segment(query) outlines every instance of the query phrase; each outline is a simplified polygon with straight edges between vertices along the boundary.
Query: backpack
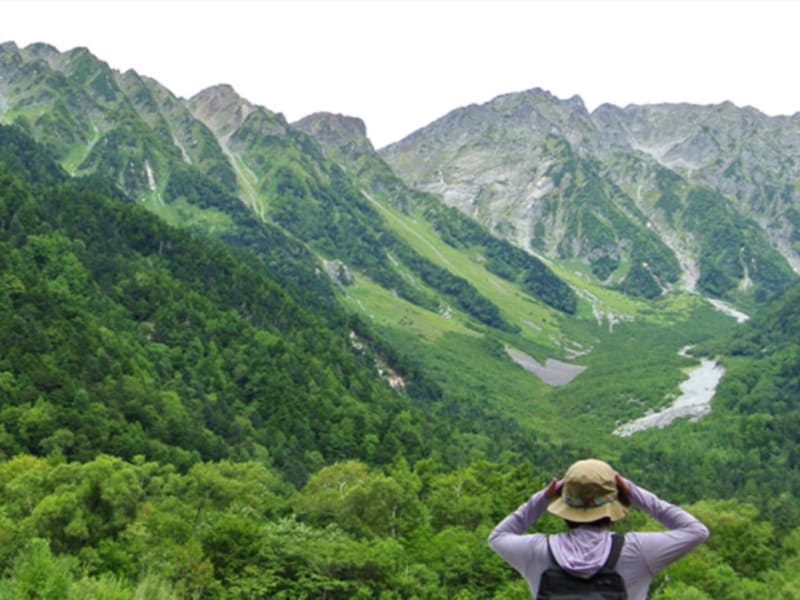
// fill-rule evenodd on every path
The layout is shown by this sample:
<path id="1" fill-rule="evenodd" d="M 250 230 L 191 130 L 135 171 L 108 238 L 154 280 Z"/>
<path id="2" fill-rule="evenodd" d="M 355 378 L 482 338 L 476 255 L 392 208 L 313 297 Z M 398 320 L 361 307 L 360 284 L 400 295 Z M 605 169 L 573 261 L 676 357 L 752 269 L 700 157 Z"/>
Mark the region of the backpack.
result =
<path id="1" fill-rule="evenodd" d="M 624 543 L 624 535 L 612 534 L 612 548 L 606 561 L 599 571 L 586 580 L 572 575 L 563 570 L 555 560 L 550 545 L 549 536 L 547 542 L 549 555 L 555 566 L 549 568 L 542 575 L 536 600 L 627 600 L 627 593 L 623 578 L 614 570 Z"/>

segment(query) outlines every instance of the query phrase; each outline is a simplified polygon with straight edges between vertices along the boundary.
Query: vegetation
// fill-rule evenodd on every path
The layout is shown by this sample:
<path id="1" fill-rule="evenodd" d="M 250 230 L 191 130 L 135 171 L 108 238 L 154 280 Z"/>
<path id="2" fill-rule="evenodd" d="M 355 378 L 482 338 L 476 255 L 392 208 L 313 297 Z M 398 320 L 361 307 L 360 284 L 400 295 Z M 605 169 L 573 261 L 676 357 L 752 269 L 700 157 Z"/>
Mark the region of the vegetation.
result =
<path id="1" fill-rule="evenodd" d="M 518 285 L 526 292 L 550 306 L 567 314 L 574 314 L 577 306 L 577 298 L 573 290 L 539 259 L 508 242 L 491 235 L 488 230 L 456 209 L 445 205 L 432 195 L 409 189 L 402 181 L 376 153 L 354 149 L 351 144 L 343 148 L 326 148 L 327 152 L 352 167 L 359 181 L 365 184 L 377 198 L 404 214 L 419 214 L 426 222 L 430 223 L 443 241 L 453 247 L 467 251 L 482 257 L 483 265 L 487 271 Z M 492 325 L 494 317 L 488 321 L 478 317 L 479 321 Z M 475 295 L 472 290 L 467 290 L 467 296 Z M 501 325 L 500 329 L 508 329 L 508 325 Z M 448 277 L 438 273 L 437 278 Z M 475 302 L 467 301 L 470 306 Z"/>
<path id="2" fill-rule="evenodd" d="M 0 536 L 0 598 L 526 598 L 524 582 L 488 550 L 484 540 L 494 524 L 575 459 L 600 454 L 635 481 L 696 513 L 713 530 L 710 542 L 657 578 L 652 599 L 799 597 L 800 473 L 798 396 L 800 287 L 785 288 L 790 278 L 755 226 L 720 209 L 724 198 L 665 171 L 657 173 L 661 211 L 698 233 L 705 292 L 732 297 L 743 273 L 756 283 L 765 308 L 743 327 L 708 307 L 700 296 L 659 294 L 677 275 L 674 257 L 650 232 L 628 197 L 602 179 L 597 165 L 573 155 L 562 139 L 547 140 L 560 157 L 548 175 L 571 187 L 563 200 L 581 204 L 569 224 L 596 256 L 591 265 L 545 264 L 431 198 L 408 190 L 373 160 L 352 163 L 378 201 L 367 199 L 349 172 L 327 160 L 313 140 L 288 127 L 282 117 L 257 108 L 231 139 L 254 190 L 247 206 L 236 196 L 236 174 L 210 131 L 195 125 L 187 161 L 167 124 L 146 108 L 170 103 L 162 91 L 133 77 L 122 81 L 84 51 L 74 52 L 70 77 L 54 73 L 43 59 L 18 65 L 30 88 L 5 116 L 19 125 L 0 128 Z M 692 359 L 676 352 L 692 344 L 696 355 L 717 355 L 727 369 L 709 417 L 619 439 L 610 434 L 616 425 L 669 402 Z M 540 358 L 573 356 L 587 370 L 566 387 L 548 387 L 507 358 L 506 346 Z M 345 261 L 357 282 L 342 292 L 324 276 L 318 256 Z M 657 527 L 636 512 L 620 528 Z M 598 279 L 618 281 L 628 297 L 595 284 Z M 94 177 L 70 178 L 53 156 L 72 171 L 91 170 Z M 538 529 L 555 532 L 561 525 L 546 517 Z M 144 194 L 136 204 L 124 191 Z M 35 145 L 25 131 L 46 141 Z"/>
<path id="3" fill-rule="evenodd" d="M 260 463 L 204 462 L 182 473 L 169 466 L 136 458 L 131 462 L 103 455 L 81 464 L 21 455 L 0 464 L 0 532 L 5 542 L 0 557 L 4 575 L 0 583 L 0 597 L 66 599 L 290 598 L 305 597 L 350 598 L 525 598 L 528 593 L 520 576 L 489 551 L 485 539 L 493 525 L 547 481 L 526 468 L 483 462 L 443 473 L 432 460 L 420 461 L 413 468 L 401 458 L 379 470 L 353 460 L 322 467 L 298 490 L 287 484 L 277 473 Z M 652 598 L 795 598 L 799 589 L 797 542 L 800 529 L 782 531 L 764 519 L 753 505 L 731 500 L 705 500 L 686 507 L 709 525 L 713 533 L 710 542 L 668 569 L 655 583 Z M 623 530 L 655 527 L 642 513 L 634 512 L 618 526 Z M 564 528 L 548 515 L 536 529 L 552 533 Z"/>
<path id="4" fill-rule="evenodd" d="M 60 452 L 70 460 L 86 460 L 100 451 L 130 459 L 139 454 L 185 468 L 199 460 L 266 457 L 291 481 L 301 482 L 318 466 L 342 458 L 358 458 L 380 464 L 400 453 L 412 460 L 438 450 L 457 463 L 469 454 L 470 439 L 461 433 L 474 430 L 475 401 L 442 393 L 413 363 L 391 351 L 363 323 L 333 308 L 322 318 L 301 305 L 265 274 L 265 264 L 249 255 L 232 252 L 224 246 L 169 227 L 141 208 L 104 195 L 106 190 L 98 180 L 76 180 L 39 190 L 0 167 L 0 218 L 2 237 L 0 305 L 8 316 L 0 326 L 0 362 L 4 402 L 0 410 L 0 425 L 5 431 L 0 447 L 6 454 Z M 531 445 L 508 418 L 487 418 L 485 424 L 491 454 Z M 376 353 L 405 379 L 406 393 L 393 391 L 375 375 Z M 361 351 L 350 341 L 354 335 L 367 343 Z M 35 180 L 36 171 L 22 173 Z M 26 418 L 36 413 L 35 425 Z"/>
<path id="5" fill-rule="evenodd" d="M 653 598 L 792 596 L 798 591 L 796 547 L 800 514 L 795 506 L 800 484 L 792 441 L 800 421 L 794 414 L 798 287 L 731 342 L 719 343 L 731 371 L 712 416 L 697 424 L 682 423 L 666 431 L 644 432 L 623 444 L 610 441 L 585 447 L 520 428 L 523 413 L 503 419 L 474 397 L 454 396 L 431 381 L 422 365 L 404 358 L 359 322 L 345 316 L 318 319 L 267 278 L 259 260 L 167 226 L 96 180 L 68 180 L 26 138 L 4 128 L 4 155 L 17 157 L 16 176 L 0 166 L 0 307 L 6 316 L 0 328 L 0 451 L 0 535 L 3 539 L 1 597 L 93 598 L 414 597 L 525 597 L 524 585 L 484 544 L 492 526 L 567 463 L 589 453 L 606 452 L 633 479 L 691 507 L 715 532 L 710 544 L 673 567 L 658 581 Z M 615 394 L 639 395 L 653 407 L 670 391 L 640 348 L 674 347 L 654 325 L 649 336 L 639 326 L 609 337 L 644 364 L 625 368 L 638 387 L 614 392 L 597 388 L 598 381 L 613 381 L 594 358 L 591 377 L 557 398 L 560 417 L 583 431 L 636 411 L 619 412 Z M 407 379 L 407 392 L 393 392 L 373 374 L 378 355 Z M 198 203 L 208 197 L 187 182 L 174 193 Z M 583 398 L 604 398 L 587 420 Z M 624 527 L 653 526 L 635 515 Z M 550 532 L 559 526 L 546 518 L 540 526 Z M 361 351 L 349 342 L 353 330 L 361 341 Z M 748 538 L 762 550 L 746 553 Z M 695 329 L 693 342 L 709 337 Z M 453 347 L 469 347 L 453 336 Z"/>
<path id="6" fill-rule="evenodd" d="M 711 295 L 722 297 L 730 297 L 742 279 L 761 283 L 756 299 L 763 301 L 786 287 L 794 279 L 791 270 L 782 258 L 767 242 L 762 231 L 752 221 L 736 220 L 730 210 L 725 208 L 727 200 L 717 192 L 709 188 L 692 187 L 687 194 L 687 207 L 683 217 L 688 229 L 697 232 L 705 230 L 700 249 L 700 260 L 701 274 L 697 287 Z"/>

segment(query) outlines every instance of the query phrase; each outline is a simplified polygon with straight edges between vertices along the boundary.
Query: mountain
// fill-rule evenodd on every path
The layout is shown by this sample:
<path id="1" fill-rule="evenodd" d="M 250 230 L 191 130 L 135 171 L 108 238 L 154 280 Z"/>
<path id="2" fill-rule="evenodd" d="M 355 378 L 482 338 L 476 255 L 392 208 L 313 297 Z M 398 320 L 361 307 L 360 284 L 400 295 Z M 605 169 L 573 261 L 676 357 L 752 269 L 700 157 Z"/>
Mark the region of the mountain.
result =
<path id="1" fill-rule="evenodd" d="M 405 185 L 375 151 L 365 134 L 365 127 L 360 120 L 344 116 L 318 113 L 292 124 L 297 128 L 314 136 L 327 156 L 345 166 L 368 192 L 409 216 L 419 209 L 444 242 L 455 248 L 476 250 L 483 255 L 486 270 L 508 281 L 519 284 L 524 290 L 549 305 L 570 314 L 576 311 L 577 299 L 572 289 L 556 277 L 542 261 L 512 244 L 497 238 L 474 221 L 453 210 L 448 210 L 436 196 L 419 192 Z"/>
<path id="2" fill-rule="evenodd" d="M 553 381 L 562 385 L 578 377 L 590 387 L 621 386 L 605 368 L 606 346 L 616 348 L 614 331 L 622 321 L 663 328 L 665 312 L 676 337 L 648 349 L 655 362 L 642 362 L 642 382 L 655 364 L 670 364 L 672 387 L 681 380 L 680 360 L 673 358 L 676 348 L 730 322 L 706 316 L 712 310 L 701 296 L 687 298 L 663 292 L 676 289 L 681 270 L 678 259 L 656 230 L 655 223 L 606 173 L 609 166 L 569 145 L 591 133 L 593 125 L 579 98 L 561 104 L 541 91 L 517 108 L 518 118 L 537 123 L 564 121 L 567 139 L 549 131 L 540 135 L 542 159 L 545 181 L 558 182 L 559 201 L 548 198 L 549 216 L 538 221 L 540 249 L 497 234 L 497 226 L 484 224 L 400 177 L 386 154 L 376 153 L 359 119 L 321 113 L 291 124 L 280 114 L 241 98 L 230 85 L 215 85 L 188 99 L 177 98 L 157 82 L 131 71 L 119 74 L 83 47 L 62 53 L 43 43 L 21 48 L 10 42 L 0 45 L 0 120 L 18 126 L 46 146 L 69 175 L 99 177 L 168 223 L 225 242 L 228 246 L 254 254 L 281 287 L 337 327 L 347 320 L 340 307 L 369 323 L 390 351 L 441 387 L 449 404 L 483 408 L 537 429 L 563 408 L 550 402 Z M 762 242 L 757 228 L 733 248 L 723 242 L 739 222 L 719 218 L 723 248 L 703 248 L 712 264 L 707 279 L 724 294 L 735 275 L 715 272 L 716 261 L 734 272 L 746 255 L 739 247 Z M 442 139 L 471 133 L 492 110 L 469 107 L 453 114 L 470 128 L 440 122 Z M 519 138 L 519 128 L 505 132 L 493 123 L 498 137 L 486 161 L 511 161 L 529 142 L 523 137 L 509 147 L 502 140 Z M 601 419 L 613 420 L 628 413 L 628 408 L 604 401 Z M 695 193 L 694 186 L 664 176 L 673 195 Z M 591 270 L 580 265 L 581 256 L 591 257 Z M 687 211 L 687 226 L 702 229 Z M 532 411 L 525 398 L 536 398 L 538 410 Z M 694 325 L 701 319 L 714 325 L 709 329 Z M 557 247 L 558 259 L 541 250 Z M 649 300 L 664 303 L 655 312 Z M 761 285 L 752 266 L 750 278 Z M 659 403 L 655 393 L 645 403 Z"/>
<path id="3" fill-rule="evenodd" d="M 793 181 L 791 119 L 776 121 L 736 107 L 603 107 L 589 114 L 578 97 L 561 102 L 541 89 L 458 110 L 394 147 L 376 153 L 359 118 L 321 113 L 293 122 L 219 84 L 184 100 L 145 75 L 115 71 L 87 50 L 5 44 L 0 45 L 0 530 L 0 597 L 32 596 L 44 589 L 62 598 L 426 597 L 522 597 L 527 589 L 484 545 L 491 526 L 575 459 L 602 455 L 627 476 L 698 514 L 714 533 L 707 545 L 654 582 L 653 598 L 797 597 L 798 477 L 798 285 L 791 271 Z M 707 415 L 621 438 L 612 434 L 621 424 L 671 404 L 701 357 L 713 357 L 725 371 Z M 723 169 L 700 162 L 735 155 L 743 164 Z M 742 324 L 719 297 L 752 314 Z M 651 527 L 635 512 L 621 527 Z M 413 174 L 433 167 L 428 183 Z M 767 149 L 770 135 L 784 144 Z"/>
<path id="4" fill-rule="evenodd" d="M 686 288 L 729 300 L 764 299 L 780 290 L 796 277 L 789 265 L 800 266 L 796 221 L 800 197 L 796 189 L 800 117 L 768 117 L 751 108 L 739 109 L 729 104 L 713 107 L 666 105 L 618 108 L 607 104 L 590 113 L 578 96 L 563 101 L 538 88 L 524 92 L 503 95 L 485 104 L 459 108 L 380 152 L 384 159 L 409 185 L 438 195 L 444 202 L 477 219 L 495 234 L 533 252 L 553 259 L 581 261 L 598 280 L 631 294 L 652 297 L 673 289 Z"/>

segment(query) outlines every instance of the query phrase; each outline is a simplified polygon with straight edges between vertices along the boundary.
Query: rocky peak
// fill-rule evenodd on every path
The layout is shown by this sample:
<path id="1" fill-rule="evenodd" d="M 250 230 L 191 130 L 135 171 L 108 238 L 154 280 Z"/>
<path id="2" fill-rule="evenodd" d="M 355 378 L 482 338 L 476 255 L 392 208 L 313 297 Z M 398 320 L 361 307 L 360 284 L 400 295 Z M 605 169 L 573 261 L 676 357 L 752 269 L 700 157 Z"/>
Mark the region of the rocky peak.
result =
<path id="1" fill-rule="evenodd" d="M 51 59 L 58 57 L 64 61 L 64 71 L 69 72 L 83 71 L 88 74 L 91 72 L 102 71 L 111 71 L 110 65 L 96 57 L 87 47 L 76 47 L 62 54 L 58 53 L 49 55 Z"/>
<path id="2" fill-rule="evenodd" d="M 655 177 L 666 167 L 687 186 L 707 185 L 731 199 L 731 220 L 756 217 L 775 248 L 780 248 L 787 260 L 800 264 L 793 242 L 800 227 L 794 222 L 800 196 L 796 186 L 800 173 L 800 119 L 768 116 L 751 107 L 740 108 L 729 102 L 710 105 L 668 104 L 615 106 L 606 104 L 589 113 L 579 96 L 563 100 L 539 88 L 499 96 L 487 103 L 459 108 L 379 153 L 407 184 L 438 195 L 447 203 L 477 219 L 495 233 L 525 248 L 534 248 L 556 258 L 582 254 L 589 262 L 597 260 L 585 241 L 611 223 L 629 222 L 618 230 L 611 226 L 618 247 L 607 255 L 615 260 L 634 246 L 626 237 L 647 215 L 648 227 L 658 227 L 662 241 L 682 257 L 689 256 L 678 241 L 685 232 L 670 229 L 682 223 L 668 221 L 653 205 L 662 194 Z M 777 264 L 762 247 L 760 260 Z"/>
<path id="3" fill-rule="evenodd" d="M 226 137 L 233 133 L 255 109 L 255 106 L 238 94 L 230 84 L 220 84 L 205 89 L 198 93 L 188 100 L 188 106 L 194 116 L 208 125 L 218 136 Z"/>
<path id="4" fill-rule="evenodd" d="M 596 128 L 582 99 L 577 96 L 563 100 L 540 88 L 534 88 L 526 91 L 501 95 L 484 104 L 472 104 L 452 111 L 429 125 L 381 151 L 384 156 L 392 157 L 393 166 L 403 171 L 403 155 L 411 152 L 423 154 L 426 149 L 434 152 L 478 145 L 488 149 L 492 147 L 522 149 L 541 144 L 548 136 L 553 134 L 563 137 L 578 147 L 582 147 L 586 139 L 595 136 Z"/>
<path id="5" fill-rule="evenodd" d="M 346 147 L 356 152 L 374 152 L 374 148 L 367 136 L 365 123 L 359 118 L 324 112 L 320 112 L 309 115 L 291 125 L 297 129 L 315 138 L 326 153 L 342 149 Z"/>
<path id="6" fill-rule="evenodd" d="M 603 155 L 637 150 L 664 166 L 681 171 L 692 179 L 711 185 L 728 195 L 741 200 L 743 210 L 748 211 L 750 203 L 760 203 L 775 194 L 768 189 L 790 190 L 800 175 L 800 165 L 794 157 L 800 155 L 800 120 L 792 117 L 770 117 L 752 107 L 738 107 L 730 102 L 711 105 L 673 104 L 633 105 L 622 108 L 605 105 L 598 108 L 591 114 L 599 133 L 596 149 Z M 793 194 L 786 190 L 787 199 Z M 795 192 L 794 201 L 799 199 Z"/>
<path id="7" fill-rule="evenodd" d="M 565 100 L 558 98 L 549 92 L 537 87 L 533 89 L 521 92 L 502 95 L 489 102 L 488 106 L 497 113 L 509 116 L 527 117 L 534 113 L 540 117 L 554 123 L 559 123 L 571 119 L 590 121 L 590 116 L 582 99 L 577 95 Z"/>
<path id="8" fill-rule="evenodd" d="M 60 52 L 53 46 L 45 43 L 37 42 L 38 43 L 33 43 L 25 47 L 24 52 L 28 57 L 45 59 L 49 62 L 56 58 L 61 56 Z"/>

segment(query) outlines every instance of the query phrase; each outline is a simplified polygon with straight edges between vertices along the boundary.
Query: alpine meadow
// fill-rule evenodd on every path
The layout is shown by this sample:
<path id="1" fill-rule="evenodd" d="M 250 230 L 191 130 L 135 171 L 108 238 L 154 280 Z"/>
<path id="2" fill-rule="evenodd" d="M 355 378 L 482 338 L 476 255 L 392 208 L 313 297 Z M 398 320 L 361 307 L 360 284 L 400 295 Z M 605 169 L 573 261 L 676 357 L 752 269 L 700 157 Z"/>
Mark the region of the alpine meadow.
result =
<path id="1" fill-rule="evenodd" d="M 63 52 L 43 42 L 21 47 L 11 41 L 0 44 L 0 557 L 0 599 L 130 600 L 300 598 L 529 599 L 526 582 L 489 550 L 485 539 L 496 523 L 574 461 L 594 455 L 700 518 L 711 529 L 710 541 L 660 574 L 650 590 L 653 600 L 800 599 L 800 115 L 773 118 L 747 106 L 674 104 L 585 107 L 581 98 L 559 99 L 540 88 L 502 95 L 484 104 L 457 108 L 399 142 L 376 151 L 358 117 L 318 112 L 293 123 L 220 84 L 183 99 L 143 73 L 116 71 L 84 47 Z M 635 511 L 616 530 L 657 529 L 658 523 Z M 541 531 L 560 531 L 561 521 L 548 515 L 538 525 Z"/>

